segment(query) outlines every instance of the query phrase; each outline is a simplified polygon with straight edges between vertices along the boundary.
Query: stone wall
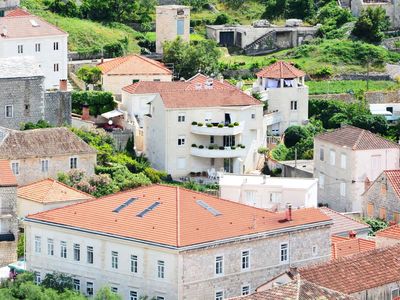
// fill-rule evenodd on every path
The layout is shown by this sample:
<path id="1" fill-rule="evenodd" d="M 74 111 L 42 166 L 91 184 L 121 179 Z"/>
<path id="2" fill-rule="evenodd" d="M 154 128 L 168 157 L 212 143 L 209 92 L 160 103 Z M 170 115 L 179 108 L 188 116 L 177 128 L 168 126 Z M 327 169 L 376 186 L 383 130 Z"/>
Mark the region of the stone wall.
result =
<path id="1" fill-rule="evenodd" d="M 394 91 L 388 91 L 384 92 L 380 91 L 370 92 L 366 92 L 365 95 L 366 99 L 369 104 L 390 103 L 400 103 L 400 90 L 396 90 Z M 342 93 L 340 94 L 326 94 L 310 95 L 308 99 L 334 100 L 338 100 L 346 102 L 353 102 L 357 100 L 354 95 L 346 93 Z"/>
<path id="2" fill-rule="evenodd" d="M 46 92 L 44 102 L 44 108 L 45 106 L 44 115 L 44 119 L 48 121 L 51 124 L 56 126 L 69 125 L 71 124 L 72 103 L 71 96 L 71 92 L 55 91 L 50 92 Z"/>
<path id="3" fill-rule="evenodd" d="M 0 231 L 0 235 L 3 234 L 12 233 L 16 239 L 13 241 L 0 241 L 0 266 L 6 265 L 17 260 L 17 254 L 16 252 L 18 236 L 18 229 L 17 206 L 17 187 L 0 187 Z"/>

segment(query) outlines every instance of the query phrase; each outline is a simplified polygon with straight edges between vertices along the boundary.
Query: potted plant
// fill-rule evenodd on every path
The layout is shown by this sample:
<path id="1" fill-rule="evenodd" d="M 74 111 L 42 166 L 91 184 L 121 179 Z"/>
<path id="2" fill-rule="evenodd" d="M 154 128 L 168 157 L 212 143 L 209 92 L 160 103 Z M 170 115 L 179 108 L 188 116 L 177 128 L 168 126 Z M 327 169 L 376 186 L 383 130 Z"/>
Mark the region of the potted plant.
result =
<path id="1" fill-rule="evenodd" d="M 236 149 L 236 146 L 231 146 L 231 149 L 234 150 Z"/>
<path id="2" fill-rule="evenodd" d="M 198 124 L 195 120 L 194 122 L 193 120 L 192 125 L 197 125 Z"/>
<path id="3" fill-rule="evenodd" d="M 222 146 L 221 147 L 220 145 L 219 150 L 224 150 L 226 148 Z"/>
<path id="4" fill-rule="evenodd" d="M 233 128 L 234 126 L 234 124 L 229 124 L 228 126 L 229 128 Z"/>
<path id="5" fill-rule="evenodd" d="M 239 126 L 239 123 L 238 122 L 234 122 L 233 125 L 235 126 Z"/>
<path id="6" fill-rule="evenodd" d="M 208 149 L 213 150 L 214 148 L 213 144 L 212 146 L 211 144 L 208 148 Z"/>
<path id="7" fill-rule="evenodd" d="M 196 126 L 202 127 L 203 125 L 204 124 L 200 122 L 196 124 L 198 125 Z"/>
<path id="8" fill-rule="evenodd" d="M 200 146 L 197 148 L 202 149 L 205 147 L 203 145 L 198 145 Z"/>
<path id="9" fill-rule="evenodd" d="M 197 145 L 195 144 L 190 145 L 193 147 L 197 147 Z"/>
<path id="10" fill-rule="evenodd" d="M 218 128 L 223 128 L 225 126 L 222 124 L 218 124 Z"/>
<path id="11" fill-rule="evenodd" d="M 218 127 L 218 123 L 213 123 L 213 127 Z"/>
<path id="12" fill-rule="evenodd" d="M 210 123 L 207 123 L 206 126 L 210 128 L 211 127 L 212 127 L 214 126 Z"/>

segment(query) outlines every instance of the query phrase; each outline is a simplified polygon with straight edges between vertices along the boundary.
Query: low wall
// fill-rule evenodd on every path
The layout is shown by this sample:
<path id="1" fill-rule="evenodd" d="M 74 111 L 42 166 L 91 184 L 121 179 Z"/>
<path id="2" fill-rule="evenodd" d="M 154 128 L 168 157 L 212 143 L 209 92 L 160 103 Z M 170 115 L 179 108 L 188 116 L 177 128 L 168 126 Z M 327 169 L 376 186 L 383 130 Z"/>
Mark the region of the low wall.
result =
<path id="1" fill-rule="evenodd" d="M 366 100 L 369 104 L 390 103 L 400 103 L 400 90 L 394 90 L 396 91 L 378 92 L 380 91 L 372 92 L 366 92 L 365 95 Z M 339 94 L 327 94 L 309 95 L 309 99 L 332 100 L 338 100 L 346 102 L 352 102 L 356 101 L 356 96 L 351 94 L 345 93 Z"/>
<path id="2" fill-rule="evenodd" d="M 76 86 L 80 87 L 78 88 L 84 91 L 86 90 L 86 85 L 82 80 L 77 77 L 77 75 L 71 72 L 70 71 L 69 76 L 70 78 Z"/>

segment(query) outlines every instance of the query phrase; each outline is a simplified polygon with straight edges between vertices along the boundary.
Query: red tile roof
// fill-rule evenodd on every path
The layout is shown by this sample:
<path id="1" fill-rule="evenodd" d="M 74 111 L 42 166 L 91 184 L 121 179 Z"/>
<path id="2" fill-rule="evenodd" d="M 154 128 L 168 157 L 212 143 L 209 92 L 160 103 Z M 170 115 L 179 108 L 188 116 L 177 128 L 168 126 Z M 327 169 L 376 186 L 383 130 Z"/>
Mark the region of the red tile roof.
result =
<path id="1" fill-rule="evenodd" d="M 386 228 L 379 231 L 374 235 L 377 237 L 383 237 L 393 239 L 400 240 L 400 224 L 397 224 Z"/>
<path id="2" fill-rule="evenodd" d="M 13 173 L 10 167 L 10 162 L 7 160 L 0 160 L 0 186 L 2 187 L 13 186 L 17 186 L 17 183 L 16 178 Z"/>
<path id="3" fill-rule="evenodd" d="M 93 196 L 68 186 L 64 184 L 53 179 L 45 179 L 40 181 L 32 183 L 28 185 L 18 188 L 18 197 L 40 203 L 68 202 L 71 201 L 81 201 L 91 199 L 93 198 Z"/>
<path id="4" fill-rule="evenodd" d="M 27 11 L 25 10 L 20 8 L 16 8 L 16 9 L 8 11 L 7 13 L 6 11 L 6 17 L 14 17 L 23 16 L 27 16 L 32 15 Z"/>
<path id="5" fill-rule="evenodd" d="M 168 69 L 165 65 L 155 60 L 150 59 L 143 56 L 137 55 L 127 55 L 129 56 L 120 57 L 101 63 L 97 65 L 102 71 L 103 74 L 114 75 L 172 75 L 172 71 Z"/>
<path id="6" fill-rule="evenodd" d="M 213 88 L 216 89 L 236 89 L 236 87 L 225 80 L 213 79 Z M 203 75 L 205 74 L 197 73 L 196 75 L 186 81 L 187 82 L 195 84 L 200 84 L 204 86 L 210 78 L 210 77 Z"/>
<path id="7" fill-rule="evenodd" d="M 400 249 L 400 244 L 389 248 L 380 248 L 344 257 L 334 260 L 299 269 L 299 272 L 302 278 L 321 286 L 348 294 L 352 294 L 396 282 L 400 281 L 400 261 L 398 257 Z"/>
<path id="8" fill-rule="evenodd" d="M 332 236 L 331 240 L 332 244 L 331 243 L 332 255 L 331 259 L 336 259 L 342 257 L 347 256 L 358 253 L 375 249 L 375 241 L 359 238 L 353 238 L 336 236 Z"/>
<path id="9" fill-rule="evenodd" d="M 330 218 L 314 208 L 293 210 L 293 222 L 281 222 L 285 217 L 285 213 L 274 213 L 185 189 L 172 186 L 154 185 L 111 195 L 77 204 L 28 216 L 27 221 L 41 221 L 50 224 L 61 224 L 75 228 L 109 234 L 116 236 L 149 242 L 169 247 L 182 247 L 253 234 L 286 229 L 296 226 L 315 224 L 316 226 L 322 222 L 329 222 Z M 131 198 L 138 198 L 133 202 L 118 213 L 112 211 Z M 159 204 L 142 217 L 137 215 L 157 202 Z M 216 210 L 216 215 L 199 204 L 200 200 Z"/>
<path id="10" fill-rule="evenodd" d="M 335 211 L 326 207 L 322 207 L 319 209 L 323 212 L 333 220 L 333 225 L 331 229 L 331 235 L 343 235 L 348 236 L 349 231 L 355 231 L 357 232 L 362 231 L 369 232 L 370 225 L 362 223 L 350 217 Z"/>
<path id="11" fill-rule="evenodd" d="M 359 128 L 352 126 L 347 125 L 342 127 L 335 130 L 317 135 L 314 139 L 324 141 L 344 147 L 350 148 L 353 150 L 362 150 L 381 149 L 400 148 L 400 145 L 392 142 L 382 137 L 367 130 Z"/>
<path id="12" fill-rule="evenodd" d="M 385 170 L 384 172 L 389 180 L 391 184 L 393 189 L 399 198 L 400 198 L 400 170 Z"/>
<path id="13" fill-rule="evenodd" d="M 302 71 L 296 68 L 291 64 L 287 62 L 283 61 L 277 61 L 277 62 L 267 67 L 260 71 L 255 75 L 258 77 L 266 78 L 279 79 L 285 79 L 302 77 L 306 75 L 305 72 Z"/>

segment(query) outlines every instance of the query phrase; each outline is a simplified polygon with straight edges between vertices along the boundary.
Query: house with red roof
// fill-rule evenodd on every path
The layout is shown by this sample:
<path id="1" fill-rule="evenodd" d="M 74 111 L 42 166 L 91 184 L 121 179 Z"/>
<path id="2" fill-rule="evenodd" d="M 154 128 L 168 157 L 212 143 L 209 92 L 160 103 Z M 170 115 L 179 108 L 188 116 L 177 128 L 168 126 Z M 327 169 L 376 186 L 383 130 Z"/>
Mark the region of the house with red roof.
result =
<path id="1" fill-rule="evenodd" d="M 388 227 L 377 232 L 375 235 L 376 246 L 379 247 L 385 247 L 394 245 L 400 243 L 400 225 L 396 224 Z"/>
<path id="2" fill-rule="evenodd" d="M 296 125 L 303 125 L 308 123 L 308 86 L 305 85 L 304 79 L 306 74 L 302 71 L 298 69 L 290 63 L 283 61 L 277 61 L 277 62 L 263 69 L 256 74 L 257 79 L 253 86 L 253 90 L 260 93 L 262 99 L 268 106 L 267 110 L 268 114 L 267 130 L 270 135 L 281 135 L 289 126 Z"/>
<path id="3" fill-rule="evenodd" d="M 174 186 L 151 185 L 27 216 L 24 220 L 26 237 L 26 260 L 28 269 L 35 272 L 38 278 L 43 278 L 48 272 L 61 271 L 73 277 L 76 288 L 86 295 L 91 295 L 106 284 L 125 299 L 147 295 L 159 299 L 213 299 L 234 297 L 254 292 L 262 283 L 285 271 L 290 266 L 297 267 L 330 260 L 330 235 L 331 219 L 316 208 L 299 209 L 275 213 Z"/>
<path id="4" fill-rule="evenodd" d="M 327 205 L 334 210 L 342 212 L 356 212 L 360 214 L 363 212 L 363 194 L 370 183 L 376 180 L 384 170 L 392 170 L 399 169 L 400 153 L 400 145 L 384 138 L 367 130 L 347 125 L 340 128 L 317 135 L 314 139 L 314 177 L 319 179 L 319 187 L 318 192 L 319 198 L 319 202 Z M 374 214 L 375 216 L 379 211 L 379 207 Z"/>

